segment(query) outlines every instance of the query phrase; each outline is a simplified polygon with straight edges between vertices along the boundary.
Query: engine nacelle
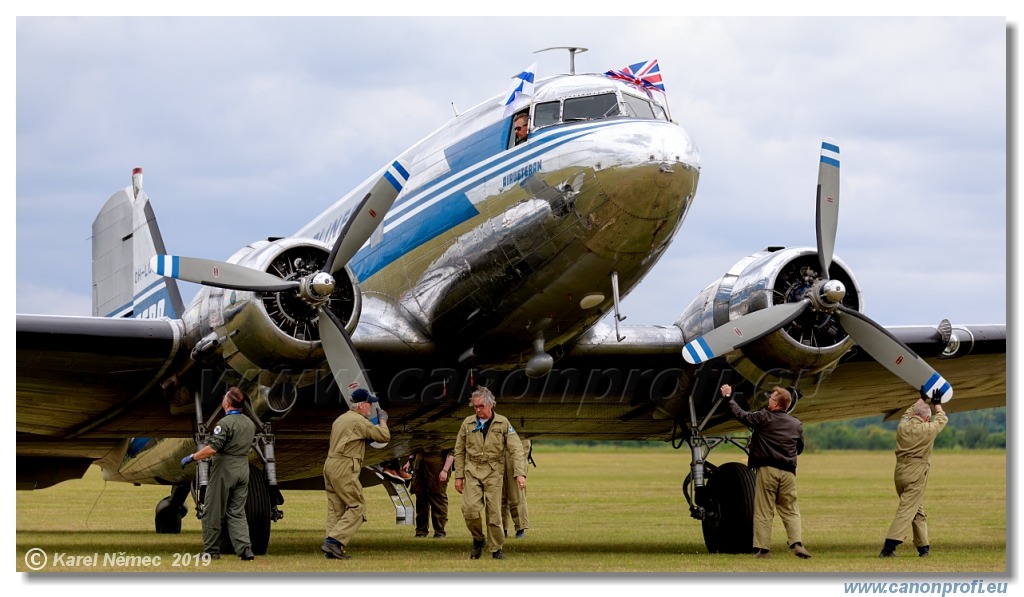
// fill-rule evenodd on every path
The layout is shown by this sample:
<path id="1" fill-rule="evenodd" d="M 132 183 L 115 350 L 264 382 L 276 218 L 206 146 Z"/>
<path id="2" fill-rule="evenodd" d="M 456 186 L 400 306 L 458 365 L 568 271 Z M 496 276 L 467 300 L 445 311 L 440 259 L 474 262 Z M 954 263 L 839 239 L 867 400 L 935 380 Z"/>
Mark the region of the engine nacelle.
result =
<path id="1" fill-rule="evenodd" d="M 285 385 L 304 386 L 317 380 L 319 370 L 326 358 L 320 342 L 318 308 L 302 298 L 298 291 L 260 292 L 204 287 L 186 317 L 189 334 L 197 336 L 193 358 L 199 361 L 217 357 L 247 382 L 270 388 Z M 298 280 L 321 269 L 329 256 L 330 247 L 313 239 L 288 238 L 254 243 L 236 252 L 228 262 L 271 273 L 286 280 Z M 361 293 L 355 275 L 346 267 L 343 275 L 339 271 L 328 303 L 344 324 L 350 336 L 355 330 L 361 308 Z M 272 411 L 281 411 L 282 405 L 278 404 Z"/>
<path id="2" fill-rule="evenodd" d="M 684 311 L 675 325 L 681 329 L 685 341 L 689 341 L 746 314 L 780 304 L 801 301 L 809 291 L 820 270 L 818 255 L 814 248 L 770 248 L 745 258 L 732 267 L 721 279 L 705 288 Z M 776 332 L 741 347 L 725 356 L 731 367 L 753 383 L 769 372 L 781 370 L 813 374 L 829 369 L 852 347 L 853 341 L 841 326 L 835 314 L 807 308 L 802 315 Z M 833 258 L 828 277 L 843 283 L 848 291 L 841 303 L 848 308 L 860 312 L 862 304 L 861 290 L 855 278 L 842 261 Z"/>

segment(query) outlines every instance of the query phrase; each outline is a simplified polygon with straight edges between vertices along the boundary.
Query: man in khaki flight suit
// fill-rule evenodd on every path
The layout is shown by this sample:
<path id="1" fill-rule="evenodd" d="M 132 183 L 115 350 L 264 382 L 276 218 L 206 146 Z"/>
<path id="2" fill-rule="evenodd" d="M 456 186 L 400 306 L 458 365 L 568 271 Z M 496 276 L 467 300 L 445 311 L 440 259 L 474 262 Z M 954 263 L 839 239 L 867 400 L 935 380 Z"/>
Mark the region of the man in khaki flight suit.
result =
<path id="1" fill-rule="evenodd" d="M 504 559 L 502 548 L 504 541 L 501 506 L 504 481 L 506 453 L 513 459 L 516 483 L 521 490 L 526 488 L 525 459 L 522 443 L 507 418 L 494 412 L 496 401 L 492 393 L 485 387 L 478 387 L 472 394 L 470 402 L 476 414 L 465 419 L 457 435 L 455 450 L 455 488 L 462 496 L 462 512 L 473 541 L 470 559 L 479 559 L 485 543 L 485 531 L 482 516 L 486 514 L 486 533 L 493 559 Z"/>
<path id="2" fill-rule="evenodd" d="M 363 522 L 366 506 L 359 477 L 367 443 L 371 441 L 386 442 L 390 441 L 390 433 L 386 423 L 388 416 L 384 410 L 379 410 L 379 426 L 370 422 L 369 417 L 372 407 L 369 393 L 360 387 L 352 393 L 350 410 L 337 418 L 332 425 L 329 450 L 324 467 L 324 479 L 328 504 L 327 515 L 327 536 L 320 548 L 328 559 L 351 559 L 344 550 Z"/>
<path id="3" fill-rule="evenodd" d="M 503 501 L 502 505 L 504 533 L 506 537 L 510 527 L 509 523 L 510 519 L 515 529 L 515 539 L 525 538 L 525 532 L 529 527 L 528 508 L 525 489 L 521 489 L 515 481 L 514 477 L 515 471 L 514 460 L 509 452 L 506 457 Z M 528 439 L 521 439 L 527 464 L 534 463 L 531 456 L 532 446 L 532 441 Z M 528 472 L 528 467 L 524 467 L 524 472 Z"/>
<path id="4" fill-rule="evenodd" d="M 897 428 L 896 463 L 894 474 L 895 487 L 900 499 L 895 518 L 890 527 L 879 557 L 894 557 L 896 547 L 904 541 L 912 527 L 914 542 L 920 557 L 929 557 L 930 545 L 927 528 L 927 516 L 922 506 L 930 464 L 930 457 L 935 439 L 947 423 L 948 419 L 941 406 L 941 392 L 936 388 L 930 399 L 936 417 L 931 421 L 932 410 L 926 400 L 927 396 L 922 390 L 922 397 L 905 412 Z"/>

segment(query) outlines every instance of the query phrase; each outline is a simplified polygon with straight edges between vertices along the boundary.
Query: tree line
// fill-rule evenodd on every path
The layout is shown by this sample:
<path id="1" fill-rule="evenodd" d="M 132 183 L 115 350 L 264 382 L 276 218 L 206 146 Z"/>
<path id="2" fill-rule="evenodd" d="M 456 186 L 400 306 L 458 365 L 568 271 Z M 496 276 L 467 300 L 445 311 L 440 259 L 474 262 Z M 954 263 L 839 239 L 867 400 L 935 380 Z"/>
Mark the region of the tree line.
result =
<path id="1" fill-rule="evenodd" d="M 804 424 L 805 451 L 827 450 L 893 450 L 895 445 L 896 430 L 899 420 L 881 422 L 877 416 L 858 419 Z M 985 449 L 1006 447 L 1006 418 L 1005 407 L 949 414 L 949 421 L 946 427 L 935 440 L 935 448 L 940 449 Z"/>
<path id="2" fill-rule="evenodd" d="M 882 422 L 878 416 L 856 419 L 804 424 L 805 451 L 811 452 L 825 450 L 894 450 L 899 419 Z M 948 414 L 949 421 L 946 427 L 935 440 L 935 448 L 940 449 L 1006 449 L 1006 410 L 1004 406 L 990 409 Z M 607 441 L 545 440 L 543 445 L 554 447 L 618 446 L 631 448 L 646 447 L 657 449 L 664 447 L 665 443 L 660 441 Z"/>

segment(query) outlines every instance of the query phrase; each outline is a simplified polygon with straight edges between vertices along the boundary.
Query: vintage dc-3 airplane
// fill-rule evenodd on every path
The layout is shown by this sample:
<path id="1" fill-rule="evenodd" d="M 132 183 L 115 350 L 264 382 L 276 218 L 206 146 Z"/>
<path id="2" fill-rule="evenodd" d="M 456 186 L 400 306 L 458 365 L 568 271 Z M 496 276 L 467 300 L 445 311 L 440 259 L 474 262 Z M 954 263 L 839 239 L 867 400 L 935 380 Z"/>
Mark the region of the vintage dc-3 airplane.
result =
<path id="1" fill-rule="evenodd" d="M 694 299 L 672 326 L 621 326 L 620 299 L 643 279 L 676 236 L 696 195 L 700 164 L 697 148 L 684 129 L 672 121 L 656 61 L 598 74 L 575 74 L 574 57 L 584 48 L 570 48 L 570 72 L 534 82 L 531 68 L 514 80 L 518 88 L 464 112 L 409 149 L 292 235 L 255 241 L 222 262 L 168 255 L 137 168 L 130 186 L 112 196 L 93 223 L 94 317 L 17 315 L 17 487 L 42 488 L 80 476 L 95 463 L 111 481 L 168 485 L 171 494 L 157 505 L 156 531 L 179 533 L 187 496 L 201 497 L 203 470 L 178 465 L 217 420 L 220 398 L 227 385 L 239 385 L 251 399 L 250 415 L 259 421 L 247 511 L 256 553 L 267 552 L 272 521 L 281 516 L 281 488 L 319 488 L 331 422 L 347 408 L 352 388 L 372 388 L 390 415 L 391 441 L 368 451 L 364 483 L 383 482 L 400 512 L 409 505 L 402 486 L 381 478 L 374 465 L 430 447 L 452 446 L 471 386 L 486 384 L 522 436 L 539 439 L 671 441 L 691 456 L 682 491 L 712 553 L 750 551 L 754 472 L 738 462 L 715 466 L 705 459 L 722 441 L 744 446 L 741 427 L 725 410 L 717 387 L 733 383 L 743 407 L 761 408 L 764 391 L 778 384 L 798 390 L 793 409 L 805 423 L 868 416 L 897 417 L 920 390 L 938 389 L 952 412 L 1006 404 L 1006 325 L 881 327 L 861 313 L 862 291 L 852 271 L 832 253 L 838 219 L 840 149 L 829 139 L 822 144 L 818 182 L 816 247 L 769 247 L 744 258 Z M 204 285 L 188 307 L 179 296 L 177 279 Z M 529 137 L 519 143 L 512 119 L 523 112 L 529 118 Z"/>

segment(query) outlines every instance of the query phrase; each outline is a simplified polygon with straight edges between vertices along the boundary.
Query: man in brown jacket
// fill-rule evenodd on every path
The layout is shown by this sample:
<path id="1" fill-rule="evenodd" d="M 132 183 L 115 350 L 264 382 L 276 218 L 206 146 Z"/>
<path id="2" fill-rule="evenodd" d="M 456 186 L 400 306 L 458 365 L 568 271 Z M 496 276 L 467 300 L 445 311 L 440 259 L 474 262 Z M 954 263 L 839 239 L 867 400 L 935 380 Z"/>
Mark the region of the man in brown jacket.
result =
<path id="1" fill-rule="evenodd" d="M 776 386 L 770 394 L 766 408 L 751 412 L 743 410 L 733 399 L 731 385 L 725 383 L 720 389 L 722 396 L 728 399 L 728 407 L 736 419 L 753 431 L 748 447 L 748 466 L 756 471 L 753 522 L 753 547 L 757 549 L 754 558 L 769 558 L 772 529 L 776 508 L 786 530 L 787 542 L 793 554 L 806 560 L 812 556 L 802 544 L 802 521 L 798 505 L 796 481 L 797 456 L 804 450 L 802 423 L 787 412 L 792 403 L 792 395 L 787 389 Z"/>
<path id="2" fill-rule="evenodd" d="M 391 436 L 386 423 L 388 417 L 385 411 L 379 410 L 379 425 L 375 425 L 368 420 L 371 409 L 370 396 L 366 390 L 358 389 L 352 393 L 350 410 L 337 418 L 332 425 L 329 450 L 324 467 L 324 479 L 328 504 L 327 523 L 327 536 L 320 548 L 328 559 L 351 559 L 344 549 L 362 524 L 366 508 L 359 477 L 366 446 L 369 441 L 388 442 Z"/>
<path id="3" fill-rule="evenodd" d="M 482 516 L 486 514 L 486 534 L 494 559 L 503 559 L 502 494 L 504 481 L 506 453 L 512 459 L 516 483 L 520 489 L 526 488 L 525 459 L 522 443 L 507 418 L 494 412 L 496 401 L 492 393 L 485 387 L 478 387 L 472 394 L 470 403 L 476 413 L 466 418 L 461 426 L 456 439 L 455 454 L 455 488 L 462 496 L 462 512 L 473 541 L 470 559 L 479 559 L 485 543 L 485 531 Z"/>
<path id="4" fill-rule="evenodd" d="M 912 529 L 914 541 L 920 557 L 929 557 L 930 545 L 927 528 L 927 516 L 922 506 L 930 464 L 930 457 L 935 439 L 947 423 L 948 419 L 942 408 L 940 391 L 935 389 L 930 399 L 932 406 L 924 400 L 928 397 L 922 390 L 922 397 L 905 412 L 897 428 L 896 463 L 894 474 L 895 487 L 900 500 L 895 518 L 890 527 L 879 557 L 894 557 L 896 547 L 903 542 Z M 932 407 L 935 412 L 934 421 L 932 418 Z"/>

